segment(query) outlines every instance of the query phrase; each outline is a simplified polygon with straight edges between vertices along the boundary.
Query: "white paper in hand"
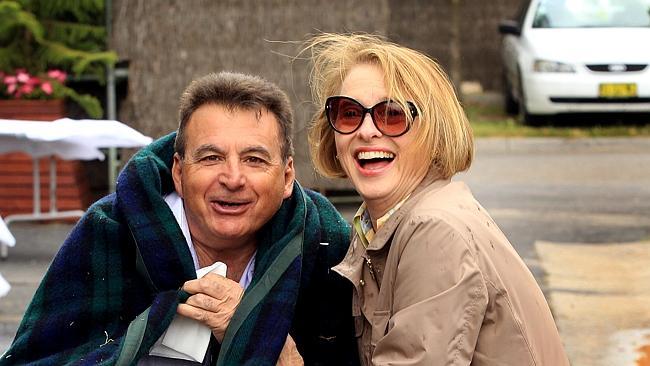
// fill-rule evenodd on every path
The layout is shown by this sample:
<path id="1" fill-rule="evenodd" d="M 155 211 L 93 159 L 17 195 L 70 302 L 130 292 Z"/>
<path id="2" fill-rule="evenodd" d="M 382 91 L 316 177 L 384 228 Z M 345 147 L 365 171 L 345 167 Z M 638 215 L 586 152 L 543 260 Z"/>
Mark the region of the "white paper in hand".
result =
<path id="1" fill-rule="evenodd" d="M 155 356 L 188 360 L 202 363 L 207 351 L 211 334 L 210 328 L 195 320 L 176 314 L 172 322 L 166 331 L 153 346 L 149 354 Z M 227 267 L 225 263 L 217 262 L 212 265 L 197 270 L 197 278 L 201 278 L 208 273 L 214 273 L 225 277 L 227 272 Z"/>

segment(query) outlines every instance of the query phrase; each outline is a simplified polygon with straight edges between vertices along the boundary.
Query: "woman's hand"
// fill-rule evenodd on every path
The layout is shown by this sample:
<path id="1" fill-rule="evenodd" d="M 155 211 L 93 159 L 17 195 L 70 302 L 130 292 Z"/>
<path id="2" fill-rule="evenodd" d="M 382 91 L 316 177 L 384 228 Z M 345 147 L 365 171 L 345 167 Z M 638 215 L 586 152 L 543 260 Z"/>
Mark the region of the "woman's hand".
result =
<path id="1" fill-rule="evenodd" d="M 178 304 L 177 313 L 181 315 L 198 321 L 209 327 L 217 340 L 221 343 L 228 325 L 240 301 L 244 291 L 238 283 L 217 274 L 210 273 L 201 278 L 185 282 L 182 289 L 191 295 L 188 299 L 185 304 Z"/>

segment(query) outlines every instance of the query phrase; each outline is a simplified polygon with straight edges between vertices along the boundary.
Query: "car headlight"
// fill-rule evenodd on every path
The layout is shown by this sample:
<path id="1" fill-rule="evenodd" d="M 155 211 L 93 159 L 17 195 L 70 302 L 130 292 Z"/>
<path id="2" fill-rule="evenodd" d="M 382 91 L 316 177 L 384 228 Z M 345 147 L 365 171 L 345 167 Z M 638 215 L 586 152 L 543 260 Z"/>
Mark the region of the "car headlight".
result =
<path id="1" fill-rule="evenodd" d="M 565 63 L 553 61 L 543 60 L 534 60 L 533 69 L 536 72 L 559 73 L 572 73 L 576 71 L 573 65 Z"/>

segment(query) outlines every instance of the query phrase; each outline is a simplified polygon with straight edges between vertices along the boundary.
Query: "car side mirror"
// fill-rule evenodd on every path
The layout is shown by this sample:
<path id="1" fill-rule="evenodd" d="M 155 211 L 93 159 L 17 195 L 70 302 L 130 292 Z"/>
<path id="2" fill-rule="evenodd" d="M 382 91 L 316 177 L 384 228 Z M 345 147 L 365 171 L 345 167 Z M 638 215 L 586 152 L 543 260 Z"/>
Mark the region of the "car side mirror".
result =
<path id="1" fill-rule="evenodd" d="M 521 36 L 521 29 L 520 25 L 517 21 L 513 20 L 504 20 L 499 23 L 498 31 L 503 35 L 510 34 L 517 36 Z"/>

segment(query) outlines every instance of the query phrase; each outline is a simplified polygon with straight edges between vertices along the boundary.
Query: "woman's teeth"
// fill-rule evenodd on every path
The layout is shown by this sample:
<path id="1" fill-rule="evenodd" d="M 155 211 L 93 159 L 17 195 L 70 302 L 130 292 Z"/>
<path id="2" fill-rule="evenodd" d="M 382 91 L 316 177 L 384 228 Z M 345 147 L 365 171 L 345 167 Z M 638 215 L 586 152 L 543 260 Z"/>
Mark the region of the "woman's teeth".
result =
<path id="1" fill-rule="evenodd" d="M 372 159 L 390 159 L 394 158 L 394 154 L 389 152 L 381 151 L 365 151 L 363 152 L 359 152 L 357 155 L 357 159 L 361 160 Z"/>

